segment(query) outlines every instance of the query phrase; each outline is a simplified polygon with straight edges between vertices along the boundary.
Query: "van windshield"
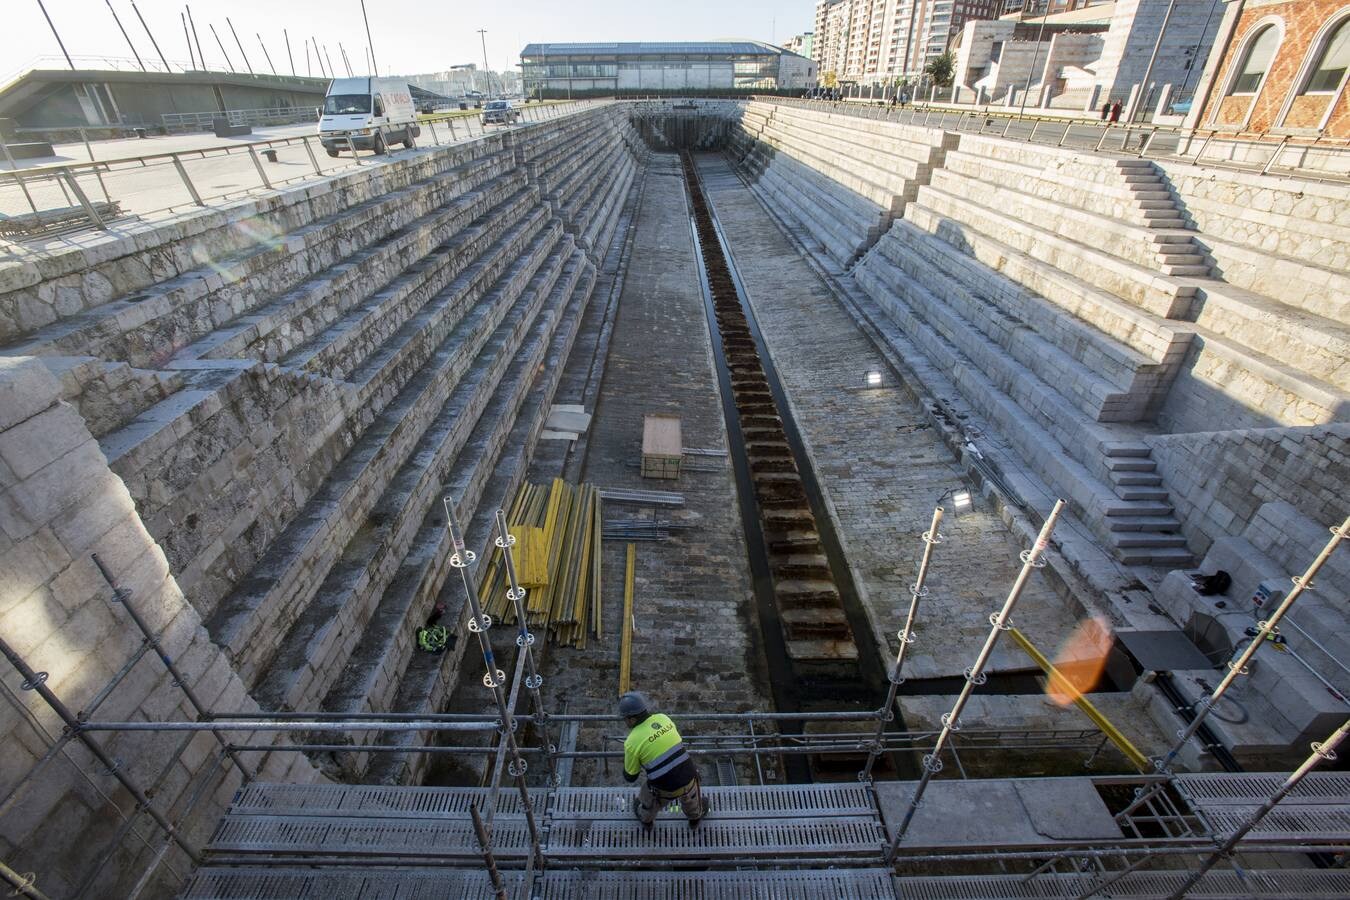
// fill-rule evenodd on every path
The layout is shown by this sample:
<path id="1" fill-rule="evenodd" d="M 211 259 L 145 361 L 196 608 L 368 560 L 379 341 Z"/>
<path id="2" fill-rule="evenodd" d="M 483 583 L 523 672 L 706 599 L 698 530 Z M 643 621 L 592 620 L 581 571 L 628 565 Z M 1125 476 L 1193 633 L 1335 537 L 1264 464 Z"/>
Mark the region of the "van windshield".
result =
<path id="1" fill-rule="evenodd" d="M 345 94 L 326 96 L 323 110 L 325 115 L 369 114 L 371 110 L 371 95 L 357 94 Z"/>

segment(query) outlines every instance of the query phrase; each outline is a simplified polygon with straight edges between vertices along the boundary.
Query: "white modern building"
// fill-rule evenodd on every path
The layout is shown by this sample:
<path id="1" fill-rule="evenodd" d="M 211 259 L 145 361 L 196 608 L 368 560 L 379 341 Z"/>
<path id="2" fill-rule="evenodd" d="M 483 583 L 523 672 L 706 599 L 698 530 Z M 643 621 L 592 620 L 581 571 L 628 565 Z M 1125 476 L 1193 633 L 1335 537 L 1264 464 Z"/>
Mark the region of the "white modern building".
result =
<path id="1" fill-rule="evenodd" d="M 522 76 L 526 95 L 567 96 L 641 92 L 719 91 L 739 92 L 806 89 L 816 86 L 817 64 L 811 60 L 766 42 L 744 40 L 723 42 L 531 43 L 521 53 Z"/>

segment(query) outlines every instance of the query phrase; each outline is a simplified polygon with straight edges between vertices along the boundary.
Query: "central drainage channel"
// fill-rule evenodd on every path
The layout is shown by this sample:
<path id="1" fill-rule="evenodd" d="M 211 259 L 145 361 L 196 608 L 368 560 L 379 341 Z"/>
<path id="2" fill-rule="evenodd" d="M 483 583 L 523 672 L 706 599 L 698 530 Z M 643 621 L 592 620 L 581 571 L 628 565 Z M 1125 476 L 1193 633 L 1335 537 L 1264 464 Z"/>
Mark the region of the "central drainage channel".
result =
<path id="1" fill-rule="evenodd" d="M 836 710 L 844 706 L 875 710 L 886 675 L 820 490 L 779 382 L 690 155 L 684 152 L 682 162 L 692 210 L 691 225 L 696 244 L 736 480 L 740 510 L 775 704 L 780 711 Z"/>

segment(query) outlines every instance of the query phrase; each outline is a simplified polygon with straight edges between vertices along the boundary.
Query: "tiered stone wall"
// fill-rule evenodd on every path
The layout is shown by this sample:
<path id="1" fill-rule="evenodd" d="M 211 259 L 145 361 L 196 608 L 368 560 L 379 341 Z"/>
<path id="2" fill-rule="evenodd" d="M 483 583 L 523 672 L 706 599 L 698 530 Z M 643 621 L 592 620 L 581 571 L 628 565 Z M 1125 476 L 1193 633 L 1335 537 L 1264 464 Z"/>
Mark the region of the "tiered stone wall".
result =
<path id="1" fill-rule="evenodd" d="M 451 497 L 481 543 L 493 509 L 508 502 L 525 469 L 644 151 L 619 108 L 596 105 L 577 114 L 448 147 L 402 154 L 333 179 L 152 226 L 131 225 L 62 252 L 0 265 L 0 460 L 0 554 L 21 576 L 4 597 L 0 635 L 34 657 L 69 704 L 78 709 L 136 647 L 88 566 L 92 547 L 154 608 L 152 626 L 171 629 L 165 645 L 200 681 L 203 700 L 221 710 L 438 711 L 456 680 L 462 647 L 442 655 L 414 654 L 413 633 L 440 599 L 458 619 L 465 597 L 450 575 L 442 495 Z M 80 877 L 96 859 L 69 852 L 86 829 L 108 840 L 112 812 L 79 792 L 86 809 L 58 809 L 72 779 L 63 776 L 40 802 L 0 821 L 7 863 Z M 412 754 L 351 754 L 332 765 L 335 776 L 396 781 L 418 777 L 424 762 Z M 154 654 L 134 668 L 135 689 L 108 699 L 109 718 L 178 718 L 183 708 L 139 683 Z M 173 805 L 213 748 L 198 739 L 158 796 Z M 42 749 L 12 714 L 15 749 L 3 771 L 17 779 Z M 152 781 L 162 740 L 108 739 L 136 755 L 138 781 Z M 272 754 L 264 775 L 275 780 L 318 777 L 306 758 Z M 139 862 L 131 843 L 107 871 L 134 873 Z M 32 816 L 48 815 L 61 835 L 45 841 Z M 361 734 L 358 741 L 430 740 L 430 736 Z M 229 786 L 203 808 L 211 823 Z M 72 895 L 80 885 L 59 884 L 49 894 Z"/>
<path id="2" fill-rule="evenodd" d="M 159 639 L 159 651 L 175 661 L 190 687 L 206 707 L 245 713 L 258 708 L 220 648 L 213 644 L 173 575 L 165 555 L 141 521 L 130 496 L 76 410 L 60 400 L 60 382 L 37 359 L 0 357 L 0 572 L 0 637 L 34 669 L 46 673 L 46 685 L 71 709 L 96 720 L 193 719 L 197 716 L 154 652 L 139 657 L 141 636 L 95 568 L 91 555 L 98 553 Z M 75 896 L 106 852 L 118 852 L 89 895 L 123 897 L 163 838 L 147 816 L 137 815 L 137 829 L 147 836 L 148 846 L 131 840 L 117 849 L 114 826 L 125 816 L 135 815 L 132 800 L 83 746 L 73 741 L 45 768 L 33 770 L 65 725 L 34 693 L 19 692 L 17 674 L 6 662 L 5 688 L 0 707 L 0 793 L 18 792 L 0 824 L 0 851 L 11 868 L 37 873 L 37 887 L 49 896 Z M 104 733 L 93 736 L 171 821 L 183 814 L 191 793 L 204 781 L 204 797 L 183 825 L 185 836 L 197 845 L 207 836 L 240 783 L 240 774 L 227 763 L 215 770 L 218 743 L 208 733 L 191 737 L 181 757 L 174 756 L 183 735 L 168 733 Z M 242 753 L 244 763 L 264 778 L 304 782 L 320 777 L 301 753 Z M 115 690 L 99 702 L 98 693 L 128 664 L 132 665 Z M 175 846 L 165 862 L 181 872 L 191 865 Z M 162 868 L 154 883 L 170 889 L 174 882 Z M 251 738 L 267 744 L 273 735 L 257 734 Z"/>

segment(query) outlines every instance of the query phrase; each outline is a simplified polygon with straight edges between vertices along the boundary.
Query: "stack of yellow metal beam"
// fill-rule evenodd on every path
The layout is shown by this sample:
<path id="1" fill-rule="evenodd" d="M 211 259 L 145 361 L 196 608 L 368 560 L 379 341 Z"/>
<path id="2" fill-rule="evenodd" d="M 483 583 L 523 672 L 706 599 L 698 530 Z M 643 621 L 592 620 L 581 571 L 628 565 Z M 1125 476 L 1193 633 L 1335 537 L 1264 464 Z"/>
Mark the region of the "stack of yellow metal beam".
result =
<path id="1" fill-rule="evenodd" d="M 549 485 L 523 485 L 508 514 L 508 526 L 516 541 L 513 552 L 519 584 L 527 589 L 526 609 L 532 628 L 546 627 L 554 643 L 584 649 L 588 635 L 601 636 L 603 627 L 601 609 L 601 502 L 597 489 L 591 484 L 571 485 L 557 478 Z M 495 547 L 480 580 L 480 597 L 485 609 L 497 620 L 510 624 L 516 621 L 514 606 L 505 595 L 508 587 L 502 551 Z"/>

